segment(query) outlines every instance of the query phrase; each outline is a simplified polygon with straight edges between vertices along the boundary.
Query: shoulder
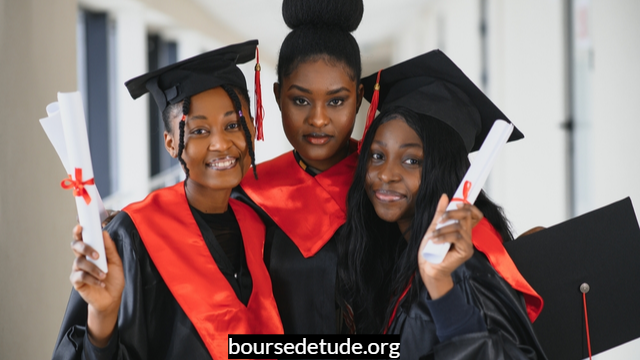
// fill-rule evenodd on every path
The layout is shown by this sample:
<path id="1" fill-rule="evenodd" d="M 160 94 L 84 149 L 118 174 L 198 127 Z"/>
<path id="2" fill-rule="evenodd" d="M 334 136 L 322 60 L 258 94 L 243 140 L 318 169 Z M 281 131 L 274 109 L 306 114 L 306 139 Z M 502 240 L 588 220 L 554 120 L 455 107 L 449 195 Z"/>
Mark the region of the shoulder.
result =
<path id="1" fill-rule="evenodd" d="M 115 243 L 121 256 L 125 253 L 138 252 L 141 247 L 143 248 L 139 233 L 134 223 L 129 214 L 125 211 L 120 211 L 114 218 L 104 229 L 104 230 L 108 232 L 112 239 Z"/>

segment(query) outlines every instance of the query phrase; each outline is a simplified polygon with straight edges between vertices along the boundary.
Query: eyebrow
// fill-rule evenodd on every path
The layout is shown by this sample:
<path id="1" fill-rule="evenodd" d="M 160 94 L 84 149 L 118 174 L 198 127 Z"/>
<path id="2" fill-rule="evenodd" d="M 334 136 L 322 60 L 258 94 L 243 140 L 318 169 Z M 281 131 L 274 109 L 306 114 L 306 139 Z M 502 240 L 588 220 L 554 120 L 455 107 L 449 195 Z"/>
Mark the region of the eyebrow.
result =
<path id="1" fill-rule="evenodd" d="M 208 118 L 204 115 L 192 115 L 187 118 L 187 121 L 194 120 L 207 120 Z M 235 114 L 235 111 L 231 110 L 229 111 L 227 111 L 224 115 L 224 117 L 227 117 L 232 115 Z"/>
<path id="2" fill-rule="evenodd" d="M 415 147 L 422 148 L 422 144 L 416 143 L 407 143 L 400 145 L 400 149 L 412 147 Z M 387 144 L 384 142 L 377 140 L 376 140 L 372 143 L 379 145 L 383 147 L 387 147 Z"/>
<path id="3" fill-rule="evenodd" d="M 344 91 L 348 92 L 352 92 L 349 88 L 345 87 L 341 87 L 339 88 L 327 91 L 325 95 L 333 95 Z M 312 91 L 306 88 L 293 84 L 295 85 L 291 85 L 288 89 L 289 90 L 295 89 L 304 93 L 310 94 L 313 92 Z"/>

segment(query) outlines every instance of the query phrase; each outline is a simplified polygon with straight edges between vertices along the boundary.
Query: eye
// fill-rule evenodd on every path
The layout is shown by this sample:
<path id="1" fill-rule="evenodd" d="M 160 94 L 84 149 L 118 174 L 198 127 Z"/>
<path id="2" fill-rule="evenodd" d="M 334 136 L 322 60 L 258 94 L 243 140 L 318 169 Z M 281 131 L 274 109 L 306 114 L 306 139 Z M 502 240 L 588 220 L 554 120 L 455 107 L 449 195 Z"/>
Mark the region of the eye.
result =
<path id="1" fill-rule="evenodd" d="M 403 161 L 404 164 L 414 166 L 421 165 L 421 161 L 417 159 L 409 158 Z"/>
<path id="2" fill-rule="evenodd" d="M 231 123 L 227 125 L 227 129 L 232 130 L 238 129 L 240 128 L 240 124 L 238 122 L 234 122 L 232 123 Z"/>
<path id="3" fill-rule="evenodd" d="M 343 104 L 345 100 L 340 98 L 330 99 L 329 104 L 331 106 L 339 106 Z"/>
<path id="4" fill-rule="evenodd" d="M 300 106 L 308 105 L 309 103 L 306 99 L 298 97 L 297 97 L 293 99 L 294 104 Z"/>
<path id="5" fill-rule="evenodd" d="M 196 128 L 191 131 L 191 134 L 198 135 L 206 134 L 207 130 L 202 128 Z"/>
<path id="6" fill-rule="evenodd" d="M 375 153 L 375 152 L 371 154 L 371 159 L 374 161 L 378 161 L 383 160 L 383 155 L 379 153 Z"/>

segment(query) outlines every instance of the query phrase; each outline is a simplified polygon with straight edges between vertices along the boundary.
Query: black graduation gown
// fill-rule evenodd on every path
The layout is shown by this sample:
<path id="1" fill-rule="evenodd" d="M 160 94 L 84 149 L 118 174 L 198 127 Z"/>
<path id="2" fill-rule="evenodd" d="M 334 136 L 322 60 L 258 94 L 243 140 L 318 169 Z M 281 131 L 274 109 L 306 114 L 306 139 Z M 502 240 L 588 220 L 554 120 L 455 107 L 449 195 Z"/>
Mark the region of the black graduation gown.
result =
<path id="1" fill-rule="evenodd" d="M 117 327 L 107 347 L 100 349 L 91 344 L 87 336 L 86 328 L 87 316 L 87 304 L 74 289 L 71 294 L 52 358 L 59 359 L 211 359 L 211 355 L 197 331 L 166 285 L 150 257 L 130 216 L 125 212 L 120 212 L 105 228 L 110 234 L 116 245 L 123 264 L 126 283 L 123 292 Z M 213 258 L 241 301 L 246 304 L 252 291 L 252 280 L 244 261 L 237 280 L 232 266 L 207 223 L 196 213 L 192 211 Z"/>
<path id="2" fill-rule="evenodd" d="M 237 186 L 231 196 L 249 205 L 260 217 L 266 225 L 266 238 L 264 256 L 265 264 L 272 280 L 273 292 L 282 322 L 285 334 L 334 334 L 339 332 L 340 316 L 335 298 L 337 259 L 337 248 L 335 234 L 313 257 L 305 258 L 294 242 L 283 231 L 259 206 L 255 204 L 241 188 Z"/>
<path id="3" fill-rule="evenodd" d="M 427 306 L 428 292 L 422 283 L 419 294 L 419 300 L 407 308 L 401 305 L 388 331 L 389 334 L 401 334 L 401 359 L 440 359 L 455 360 L 488 359 L 497 360 L 520 359 L 547 359 L 536 338 L 526 311 L 523 297 L 501 278 L 491 265 L 484 254 L 476 250 L 473 256 L 456 270 L 452 275 L 455 286 L 462 292 L 467 303 L 473 305 L 478 309 L 485 322 L 487 331 L 460 335 L 440 344 L 434 322 Z"/>
<path id="4" fill-rule="evenodd" d="M 350 146 L 351 154 L 337 164 L 320 174 L 308 167 L 294 150 L 257 166 L 258 180 L 254 180 L 252 172 L 246 175 L 239 187 L 235 188 L 231 197 L 248 204 L 261 218 L 266 226 L 266 237 L 264 259 L 272 281 L 273 292 L 280 315 L 285 334 L 332 334 L 344 332 L 340 302 L 336 297 L 337 255 L 336 232 L 346 219 L 346 194 L 352 182 L 357 160 L 357 141 L 351 139 Z M 298 240 L 312 246 L 315 251 L 302 250 L 276 222 L 285 227 L 282 222 L 295 223 L 289 233 L 295 232 Z M 267 213 L 271 210 L 280 217 L 275 220 Z M 325 243 L 313 236 L 322 233 Z M 258 197 L 251 198 L 248 194 L 253 194 Z M 302 254 L 307 252 L 307 258 Z"/>

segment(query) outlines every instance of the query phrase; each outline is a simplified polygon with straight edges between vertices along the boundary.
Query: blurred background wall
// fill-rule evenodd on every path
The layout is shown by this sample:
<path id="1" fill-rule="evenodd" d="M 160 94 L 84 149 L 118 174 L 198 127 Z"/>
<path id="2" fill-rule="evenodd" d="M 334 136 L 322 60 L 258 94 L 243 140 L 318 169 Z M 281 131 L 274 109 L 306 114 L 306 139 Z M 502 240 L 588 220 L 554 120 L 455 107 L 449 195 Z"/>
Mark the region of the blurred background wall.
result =
<path id="1" fill-rule="evenodd" d="M 272 95 L 278 49 L 288 30 L 281 17 L 279 0 L 11 0 L 0 1 L 0 233 L 0 359 L 49 359 L 71 287 L 68 280 L 72 257 L 68 246 L 75 219 L 73 196 L 58 186 L 66 174 L 37 120 L 46 116 L 45 105 L 56 100 L 56 91 L 83 91 L 97 185 L 109 208 L 116 209 L 142 198 L 151 190 L 179 181 L 183 175 L 174 162 L 164 154 L 158 117 L 147 96 L 134 102 L 123 87 L 124 81 L 152 69 L 228 44 L 255 38 L 260 40 L 263 91 L 266 113 L 265 142 L 256 145 L 259 163 L 291 149 L 282 131 L 280 115 Z M 505 209 L 517 235 L 536 225 L 549 226 L 629 196 L 640 202 L 640 163 L 637 149 L 640 106 L 640 1 L 630 0 L 365 0 L 364 20 L 354 34 L 362 49 L 363 75 L 438 47 L 444 51 L 481 87 L 526 136 L 524 140 L 507 145 L 485 188 Z M 637 341 L 600 358 L 627 358 L 640 351 Z M 354 137 L 361 137 L 366 101 L 359 115 Z M 244 65 L 248 79 L 252 79 L 253 63 Z"/>

